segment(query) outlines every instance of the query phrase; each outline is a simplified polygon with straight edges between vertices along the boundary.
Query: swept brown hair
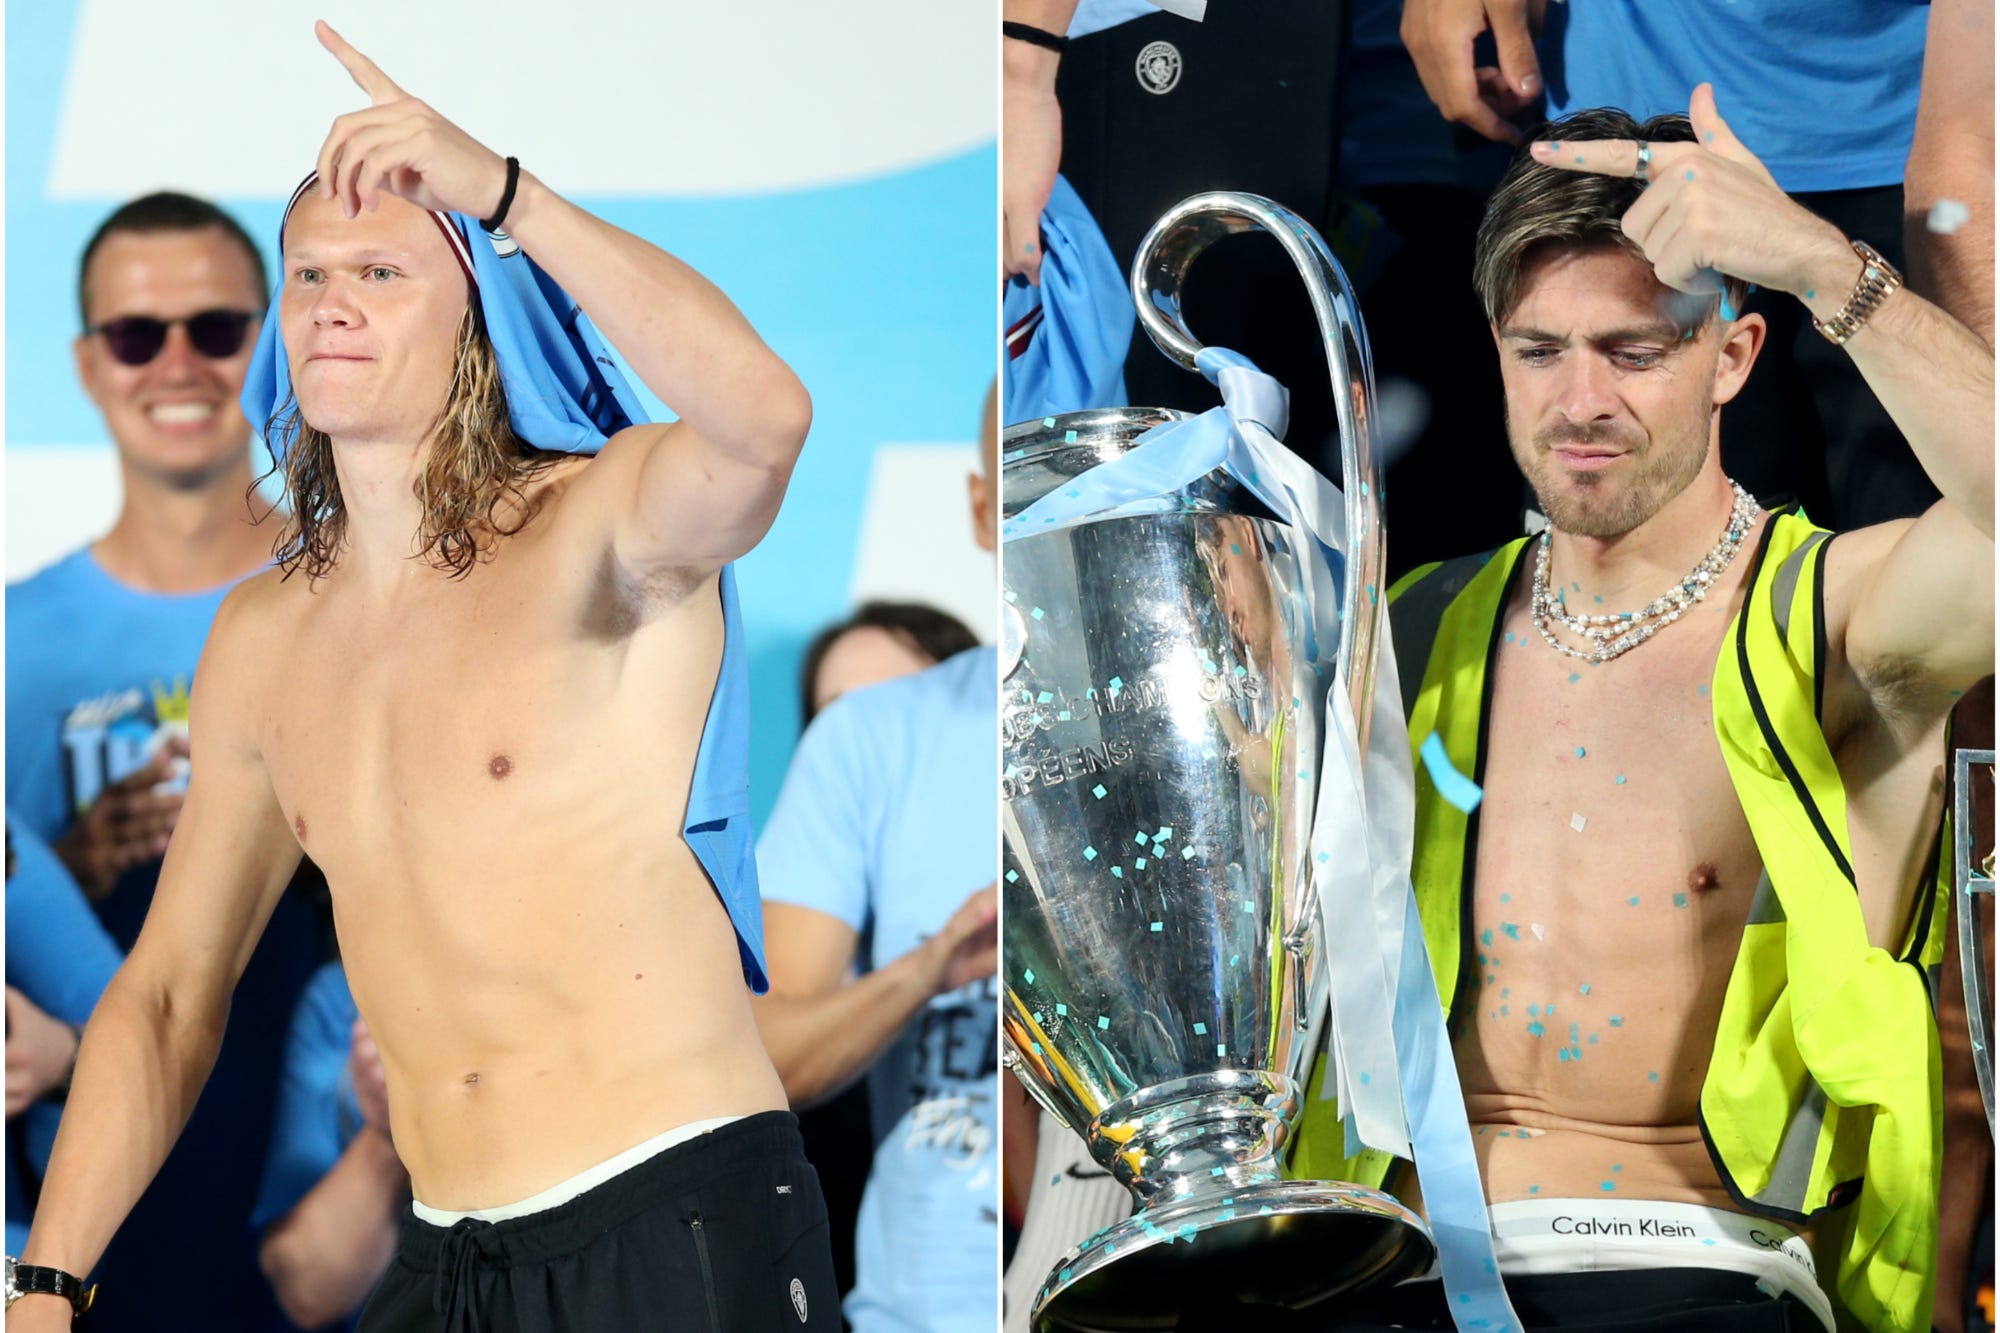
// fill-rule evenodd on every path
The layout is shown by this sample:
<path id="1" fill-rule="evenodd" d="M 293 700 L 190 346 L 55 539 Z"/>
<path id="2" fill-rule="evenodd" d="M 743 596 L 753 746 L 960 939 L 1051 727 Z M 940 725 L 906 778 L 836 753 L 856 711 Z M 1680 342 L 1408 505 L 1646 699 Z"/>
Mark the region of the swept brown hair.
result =
<path id="1" fill-rule="evenodd" d="M 1622 231 L 1621 220 L 1646 187 L 1635 178 L 1565 170 L 1537 162 L 1528 151 L 1532 141 L 1638 140 L 1644 142 L 1693 142 L 1696 136 L 1686 115 L 1666 114 L 1641 122 L 1615 108 L 1593 108 L 1538 126 L 1530 135 L 1492 193 L 1476 235 L 1474 285 L 1489 323 L 1500 325 L 1513 311 L 1523 294 L 1523 274 L 1531 261 L 1548 248 L 1616 244 L 1643 261 L 1643 250 Z M 1719 308 L 1717 296 L 1674 302 L 1674 307 L 1690 326 L 1698 326 Z M 1732 308 L 1740 309 L 1746 300 L 1747 283 L 1725 276 L 1723 294 Z"/>
<path id="2" fill-rule="evenodd" d="M 521 440 L 511 427 L 501 374 L 475 296 L 469 303 L 457 329 L 455 365 L 447 399 L 430 433 L 430 444 L 413 489 L 423 511 L 413 555 L 459 578 L 490 553 L 493 538 L 517 533 L 533 514 L 525 503 L 524 484 L 567 454 L 537 449 Z M 281 473 L 288 511 L 274 554 L 287 578 L 302 567 L 311 581 L 332 570 L 345 537 L 345 514 L 329 436 L 303 420 L 294 391 L 273 414 L 265 430 L 266 440 L 290 442 L 270 472 Z M 502 517 L 501 508 L 511 497 L 513 517 Z"/>

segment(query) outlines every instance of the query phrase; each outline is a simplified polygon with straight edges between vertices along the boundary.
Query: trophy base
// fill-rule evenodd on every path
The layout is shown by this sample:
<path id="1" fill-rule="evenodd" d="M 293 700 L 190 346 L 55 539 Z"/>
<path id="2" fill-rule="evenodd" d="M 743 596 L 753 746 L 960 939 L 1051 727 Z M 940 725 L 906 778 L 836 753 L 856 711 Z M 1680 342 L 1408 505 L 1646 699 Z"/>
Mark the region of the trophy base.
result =
<path id="1" fill-rule="evenodd" d="M 1029 1321 L 1036 1333 L 1132 1333 L 1173 1329 L 1188 1302 L 1225 1293 L 1244 1303 L 1300 1308 L 1337 1294 L 1389 1284 L 1427 1271 L 1435 1256 L 1435 1245 L 1422 1219 L 1388 1195 L 1358 1186 L 1299 1180 L 1244 1185 L 1176 1201 L 1161 1201 L 1084 1242 L 1060 1261 L 1037 1296 Z"/>

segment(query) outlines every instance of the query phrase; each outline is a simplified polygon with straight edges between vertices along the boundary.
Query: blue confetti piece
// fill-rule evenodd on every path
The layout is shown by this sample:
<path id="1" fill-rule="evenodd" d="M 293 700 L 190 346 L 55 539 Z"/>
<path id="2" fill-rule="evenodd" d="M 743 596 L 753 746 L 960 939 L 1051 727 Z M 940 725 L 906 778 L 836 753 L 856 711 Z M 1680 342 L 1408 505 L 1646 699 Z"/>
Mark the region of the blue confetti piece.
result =
<path id="1" fill-rule="evenodd" d="M 1371 1081 L 1371 1075 L 1367 1072 L 1363 1072 L 1359 1074 L 1359 1081 L 1362 1086 L 1368 1086 Z"/>
<path id="2" fill-rule="evenodd" d="M 1005 873 L 1005 878 L 1008 883 L 1013 883 L 1018 882 L 1019 877 L 1017 871 L 1010 869 Z"/>
<path id="3" fill-rule="evenodd" d="M 1697 694 L 1705 696 L 1709 693 L 1709 687 L 1707 683 L 1703 683 L 1697 686 Z"/>
<path id="4" fill-rule="evenodd" d="M 1060 1016 L 1067 1016 L 1068 1012 L 1066 1004 L 1059 1002 L 1056 1006 L 1056 1013 Z"/>
<path id="5" fill-rule="evenodd" d="M 1573 672 L 1567 677 L 1567 682 L 1571 684 L 1577 683 L 1581 678 L 1581 674 Z"/>
<path id="6" fill-rule="evenodd" d="M 1615 781 L 1615 785 L 1625 785 L 1627 780 L 1625 775 L 1621 773 L 1616 776 Z"/>
<path id="7" fill-rule="evenodd" d="M 1122 879 L 1122 867 L 1118 865 L 1114 865 L 1110 867 L 1110 872 L 1114 878 Z"/>
<path id="8" fill-rule="evenodd" d="M 1648 1073 L 1647 1078 L 1650 1083 L 1658 1083 L 1660 1075 L 1655 1071 Z"/>
<path id="9" fill-rule="evenodd" d="M 1082 855 L 1086 861 L 1094 861 L 1099 854 L 1093 846 L 1086 846 Z"/>
<path id="10" fill-rule="evenodd" d="M 1696 179 L 1696 174 L 1694 170 L 1690 169 L 1685 171 L 1684 176 L 1685 180 L 1692 182 Z"/>
<path id="11" fill-rule="evenodd" d="M 1452 765 L 1439 735 L 1433 731 L 1420 746 L 1420 755 L 1433 784 L 1440 796 L 1448 803 L 1463 813 L 1470 814 L 1477 808 L 1483 798 L 1483 792 L 1478 785 L 1458 772 Z"/>
<path id="12" fill-rule="evenodd" d="M 1240 556 L 1242 553 L 1240 544 L 1232 543 L 1231 548 L 1231 554 Z"/>
<path id="13" fill-rule="evenodd" d="M 1539 1005 L 1531 1004 L 1528 1008 L 1528 1012 L 1530 1016 L 1539 1016 L 1541 1011 Z"/>
<path id="14" fill-rule="evenodd" d="M 1057 423 L 1055 417 L 1045 417 L 1042 423 L 1045 428 L 1053 428 Z"/>
<path id="15" fill-rule="evenodd" d="M 1529 1186 L 1529 1194 L 1538 1194 L 1541 1187 L 1537 1184 Z"/>
<path id="16" fill-rule="evenodd" d="M 1096 1020 L 1096 1024 L 1099 1030 L 1107 1030 L 1110 1026 L 1110 1020 L 1106 1016 L 1101 1016 Z"/>
<path id="17" fill-rule="evenodd" d="M 1038 694 L 1037 703 L 1044 703 L 1051 702 L 1054 697 L 1052 693 L 1047 691 L 1043 691 Z"/>
<path id="18" fill-rule="evenodd" d="M 1527 1028 L 1529 1034 L 1539 1038 L 1545 1034 L 1545 1029 L 1542 1023 L 1538 1021 L 1528 1023 Z"/>
<path id="19" fill-rule="evenodd" d="M 1673 895 L 1673 903 L 1676 908 L 1685 908 L 1688 904 L 1688 899 L 1686 893 L 1678 892 Z"/>
<path id="20" fill-rule="evenodd" d="M 1026 984 L 1032 985 L 1035 979 L 1033 969 L 1024 970 L 1023 979 Z"/>
<path id="21" fill-rule="evenodd" d="M 1102 784 L 1098 784 L 1092 788 L 1094 797 L 1100 800 L 1104 798 L 1107 793 L 1107 789 Z"/>
<path id="22" fill-rule="evenodd" d="M 1612 1027 L 1622 1027 L 1624 1020 L 1622 1016 L 1611 1016 L 1608 1021 Z"/>
<path id="23" fill-rule="evenodd" d="M 1134 870 L 1142 870 L 1146 868 L 1147 862 L 1147 858 L 1143 857 L 1135 858 Z"/>
<path id="24" fill-rule="evenodd" d="M 1607 1180 L 1602 1182 L 1600 1188 L 1606 1192 L 1613 1192 L 1616 1188 L 1615 1182 Z"/>
<path id="25" fill-rule="evenodd" d="M 1033 619 L 1039 621 L 1045 618 L 1045 613 L 1043 609 L 1038 606 L 1032 608 L 1030 614 Z"/>
<path id="26" fill-rule="evenodd" d="M 1627 898 L 1628 905 L 1635 907 L 1639 905 L 1641 899 L 1636 895 Z"/>
<path id="27" fill-rule="evenodd" d="M 1512 893 L 1502 893 L 1499 900 L 1504 904 L 1511 902 Z"/>
<path id="28" fill-rule="evenodd" d="M 1218 1044 L 1216 1048 L 1216 1057 L 1222 1057 L 1226 1056 L 1226 1044 Z M 1268 1208 L 1265 1209 L 1268 1213 Z"/>
<path id="29" fill-rule="evenodd" d="M 1195 854 L 1195 849 L 1190 845 L 1185 845 L 1182 850 L 1181 854 L 1182 860 L 1191 859 Z"/>
<path id="30" fill-rule="evenodd" d="M 1159 933 L 1163 932 L 1163 923 L 1159 921 L 1152 921 L 1149 926 L 1150 933 Z"/>
<path id="31" fill-rule="evenodd" d="M 1559 1050 L 1559 1062 L 1567 1062 L 1571 1058 L 1569 1049 L 1566 1047 Z"/>
<path id="32" fill-rule="evenodd" d="M 1142 831 L 1135 834 L 1134 842 L 1142 846 L 1146 844 L 1148 840 L 1147 835 Z"/>
<path id="33" fill-rule="evenodd" d="M 1591 991 L 1591 985 L 1588 983 L 1582 983 L 1579 987 L 1579 993 L 1583 995 L 1589 995 Z"/>
<path id="34" fill-rule="evenodd" d="M 1614 1174 L 1621 1173 L 1622 1171 L 1622 1164 L 1613 1164 L 1611 1169 Z"/>
<path id="35" fill-rule="evenodd" d="M 1588 1036 L 1587 1040 L 1588 1044 L 1593 1045 L 1598 1044 L 1599 1040 L 1598 1034 L 1594 1033 Z"/>
<path id="36" fill-rule="evenodd" d="M 1578 745 L 1575 749 L 1575 756 L 1580 759 L 1586 757 L 1586 748 Z"/>
<path id="37" fill-rule="evenodd" d="M 1163 841 L 1170 840 L 1174 835 L 1174 829 L 1170 826 L 1162 826 L 1154 836 L 1154 841 Z"/>
<path id="38" fill-rule="evenodd" d="M 1068 444 L 1073 444 L 1077 442 L 1078 436 L 1076 430 L 1065 430 L 1064 442 Z"/>
<path id="39" fill-rule="evenodd" d="M 1109 683 L 1109 688 L 1114 692 L 1123 689 L 1122 677 L 1114 676 Z"/>
<path id="40" fill-rule="evenodd" d="M 1511 939 L 1518 941 L 1520 939 L 1518 924 L 1503 922 L 1500 929 Z"/>

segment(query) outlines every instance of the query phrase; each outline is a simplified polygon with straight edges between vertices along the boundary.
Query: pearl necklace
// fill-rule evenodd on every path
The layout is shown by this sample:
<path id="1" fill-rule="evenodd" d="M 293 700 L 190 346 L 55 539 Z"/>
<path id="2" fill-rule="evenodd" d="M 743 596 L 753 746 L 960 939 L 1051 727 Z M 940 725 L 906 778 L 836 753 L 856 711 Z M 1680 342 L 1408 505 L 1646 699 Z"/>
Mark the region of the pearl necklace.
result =
<path id="1" fill-rule="evenodd" d="M 1551 594 L 1549 583 L 1551 533 L 1545 529 L 1537 546 L 1531 593 L 1531 619 L 1545 641 L 1562 654 L 1595 664 L 1608 662 L 1641 644 L 1704 598 L 1716 579 L 1727 569 L 1760 512 L 1756 500 L 1737 483 L 1730 483 L 1736 499 L 1725 530 L 1717 543 L 1682 581 L 1639 611 L 1590 616 L 1570 614 L 1560 594 Z M 1580 651 L 1561 642 L 1551 630 L 1551 621 L 1592 644 L 1589 651 Z"/>

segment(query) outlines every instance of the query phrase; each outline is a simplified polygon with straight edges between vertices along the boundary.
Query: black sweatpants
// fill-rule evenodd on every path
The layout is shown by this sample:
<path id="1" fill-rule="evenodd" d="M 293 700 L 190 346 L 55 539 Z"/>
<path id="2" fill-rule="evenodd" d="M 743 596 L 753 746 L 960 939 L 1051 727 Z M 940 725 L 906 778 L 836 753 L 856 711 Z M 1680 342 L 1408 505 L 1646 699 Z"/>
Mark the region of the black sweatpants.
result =
<path id="1" fill-rule="evenodd" d="M 828 1239 L 827 1216 L 816 1174 L 804 1157 L 795 1117 L 783 1111 L 752 1115 L 669 1149 L 557 1207 L 496 1223 L 467 1218 L 445 1229 L 406 1215 L 398 1254 L 363 1309 L 360 1333 L 578 1333 L 655 1330 L 713 1333 L 786 1330 L 839 1333 L 841 1319 Z"/>
<path id="2" fill-rule="evenodd" d="M 1505 1286 L 1525 1329 L 1594 1333 L 1824 1333 L 1817 1316 L 1791 1296 L 1775 1300 L 1758 1289 L 1752 1276 L 1706 1269 L 1686 1268 L 1511 1277 Z M 1225 1306 L 1183 1313 L 1177 1333 L 1229 1333 L 1254 1327 L 1264 1333 L 1381 1333 L 1389 1329 L 1454 1330 L 1441 1283 L 1430 1281 L 1363 1295 L 1333 1297 L 1304 1311 L 1231 1309 Z"/>

